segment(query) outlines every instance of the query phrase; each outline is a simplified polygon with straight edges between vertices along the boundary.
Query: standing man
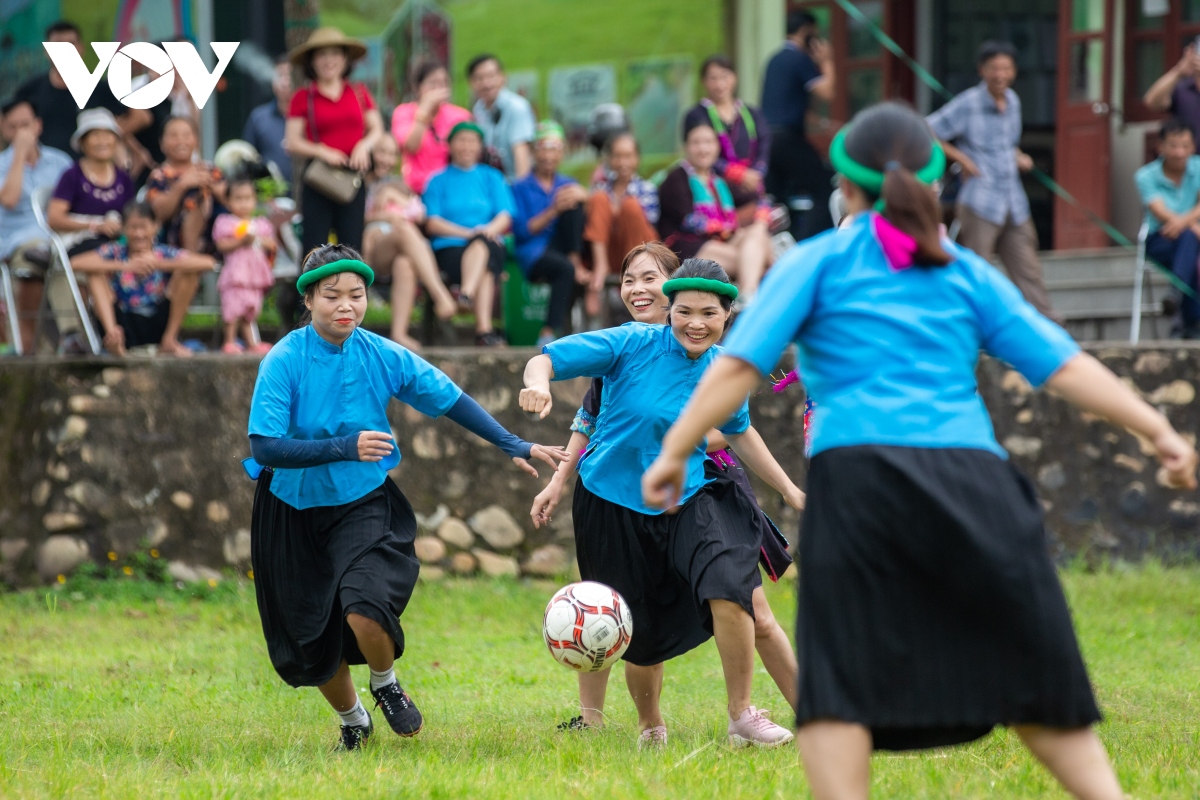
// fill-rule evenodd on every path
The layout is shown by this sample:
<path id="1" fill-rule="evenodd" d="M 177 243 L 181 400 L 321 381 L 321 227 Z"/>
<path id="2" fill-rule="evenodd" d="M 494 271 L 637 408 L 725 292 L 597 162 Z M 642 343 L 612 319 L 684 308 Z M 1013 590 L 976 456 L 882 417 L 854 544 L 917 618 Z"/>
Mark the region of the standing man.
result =
<path id="1" fill-rule="evenodd" d="M 1033 160 L 1019 148 L 1022 129 L 1021 102 L 1011 87 L 1017 75 L 1015 48 L 1009 42 L 985 41 L 979 48 L 977 63 L 982 82 L 958 95 L 926 119 L 937 137 L 941 139 L 948 158 L 961 166 L 963 181 L 956 212 L 960 225 L 959 243 L 988 259 L 997 254 L 1014 284 L 1038 311 L 1057 322 L 1062 320 L 1052 309 L 1037 252 L 1038 240 L 1019 173 L 1033 169 Z"/>
<path id="2" fill-rule="evenodd" d="M 797 239 L 806 238 L 833 226 L 828 210 L 833 174 L 806 136 L 806 117 L 811 96 L 827 102 L 833 100 L 835 85 L 835 71 L 828 43 L 818 38 L 816 19 L 807 11 L 794 11 L 788 15 L 786 26 L 787 39 L 782 49 L 771 58 L 764 75 L 761 110 L 770 125 L 772 142 L 765 183 L 766 192 L 785 204 L 799 195 L 809 195 L 814 207 L 805 216 L 802 225 L 793 225 L 793 233 Z"/>
<path id="3" fill-rule="evenodd" d="M 1184 49 L 1183 55 L 1175 66 L 1151 85 L 1143 97 L 1143 101 L 1151 110 L 1161 113 L 1169 112 L 1172 116 L 1182 121 L 1192 132 L 1195 141 L 1200 141 L 1200 86 L 1197 82 L 1200 77 L 1200 57 L 1194 43 L 1189 43 Z"/>
<path id="4" fill-rule="evenodd" d="M 33 342 L 36 325 L 35 315 L 40 306 L 49 258 L 48 242 L 33 213 L 31 195 L 39 188 L 54 186 L 73 161 L 65 152 L 41 144 L 42 124 L 33 106 L 25 100 L 12 100 L 0 109 L 0 133 L 10 146 L 0 153 L 0 260 L 7 261 L 16 280 L 15 294 L 16 312 L 20 320 L 21 337 L 27 353 Z M 74 311 L 67 293 L 65 311 L 74 322 Z M 62 318 L 60 331 L 69 324 Z M 59 302 L 51 304 L 58 312 Z M 52 301 L 57 293 L 51 292 Z"/>
<path id="5" fill-rule="evenodd" d="M 293 92 L 290 64 L 286 53 L 276 57 L 272 87 L 274 99 L 253 109 L 247 119 L 242 138 L 254 146 L 265 162 L 274 162 L 282 174 L 289 182 L 293 179 L 291 158 L 283 146 L 284 134 L 288 108 Z"/>
<path id="6" fill-rule="evenodd" d="M 529 174 L 532 168 L 532 143 L 535 137 L 536 122 L 531 105 L 526 99 L 506 88 L 506 77 L 498 57 L 492 54 L 482 54 L 472 59 L 467 66 L 467 76 L 476 99 L 472 109 L 477 123 L 484 132 L 484 142 L 487 149 L 499 157 L 504 175 L 511 183 L 520 180 Z"/>

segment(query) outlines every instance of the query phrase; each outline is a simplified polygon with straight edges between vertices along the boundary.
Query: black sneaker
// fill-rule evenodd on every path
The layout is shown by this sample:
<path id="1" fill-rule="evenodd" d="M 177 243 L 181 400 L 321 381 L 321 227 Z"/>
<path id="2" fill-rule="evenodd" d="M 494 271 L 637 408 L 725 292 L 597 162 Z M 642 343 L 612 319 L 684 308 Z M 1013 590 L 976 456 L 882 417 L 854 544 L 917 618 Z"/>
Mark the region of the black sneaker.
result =
<path id="1" fill-rule="evenodd" d="M 373 732 L 373 722 L 368 714 L 368 724 L 364 726 L 355 726 L 345 725 L 341 726 L 340 742 L 336 750 L 343 751 L 350 751 L 357 750 L 365 744 Z"/>
<path id="2" fill-rule="evenodd" d="M 423 718 L 419 710 L 396 681 L 376 690 L 370 690 L 376 702 L 376 707 L 382 709 L 385 717 L 394 732 L 401 736 L 409 737 L 417 735 L 423 726 Z"/>
<path id="3" fill-rule="evenodd" d="M 576 716 L 565 722 L 560 723 L 557 727 L 558 730 L 566 732 L 581 731 L 593 728 L 593 726 L 584 721 L 584 716 Z"/>
<path id="4" fill-rule="evenodd" d="M 507 343 L 504 337 L 493 331 L 482 333 L 476 333 L 475 342 L 477 347 L 485 347 L 489 348 L 506 347 Z"/>

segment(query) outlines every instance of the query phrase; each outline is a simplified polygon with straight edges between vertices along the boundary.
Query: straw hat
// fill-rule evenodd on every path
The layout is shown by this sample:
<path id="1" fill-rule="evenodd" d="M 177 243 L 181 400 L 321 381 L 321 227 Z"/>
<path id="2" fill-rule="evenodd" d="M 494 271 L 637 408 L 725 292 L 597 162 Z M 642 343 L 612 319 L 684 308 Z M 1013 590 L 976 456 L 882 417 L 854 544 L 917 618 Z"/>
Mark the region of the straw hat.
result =
<path id="1" fill-rule="evenodd" d="M 81 111 L 77 117 L 77 129 L 70 138 L 70 145 L 76 151 L 81 152 L 81 140 L 89 133 L 96 130 L 107 130 L 115 134 L 119 138 L 123 136 L 123 132 L 111 111 L 105 108 L 99 107 Z"/>
<path id="2" fill-rule="evenodd" d="M 305 43 L 297 47 L 289 53 L 289 60 L 294 66 L 302 67 L 313 52 L 319 49 L 329 47 L 340 47 L 345 50 L 349 61 L 354 61 L 365 56 L 367 49 L 364 43 L 356 39 L 348 38 L 339 28 L 326 26 L 314 30 Z"/>

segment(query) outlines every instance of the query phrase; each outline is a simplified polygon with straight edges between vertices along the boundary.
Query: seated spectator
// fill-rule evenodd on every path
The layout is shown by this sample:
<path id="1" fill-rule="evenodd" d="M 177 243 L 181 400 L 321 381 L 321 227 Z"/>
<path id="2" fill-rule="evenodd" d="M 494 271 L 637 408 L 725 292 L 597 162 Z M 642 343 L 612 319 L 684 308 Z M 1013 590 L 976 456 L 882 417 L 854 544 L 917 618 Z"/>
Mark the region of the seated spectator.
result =
<path id="1" fill-rule="evenodd" d="M 398 178 L 388 178 L 375 183 L 367 199 L 367 222 L 363 239 L 363 258 L 374 270 L 377 284 L 391 283 L 390 300 L 392 315 L 391 338 L 411 350 L 421 350 L 420 343 L 408 334 L 419 279 L 434 302 L 434 312 L 439 319 L 448 320 L 455 314 L 458 305 L 443 282 L 430 244 L 420 229 L 426 218 L 425 204 Z"/>
<path id="2" fill-rule="evenodd" d="M 121 212 L 125 205 L 134 199 L 134 185 L 128 173 L 116 165 L 115 160 L 121 131 L 108 109 L 86 109 L 79 114 L 77 129 L 71 140 L 71 147 L 80 154 L 80 159 L 61 176 L 47 208 L 47 222 L 61 237 L 71 257 L 96 248 L 120 235 L 122 227 Z"/>
<path id="3" fill-rule="evenodd" d="M 695 257 L 717 261 L 735 281 L 739 289 L 738 305 L 743 304 L 752 298 L 767 267 L 771 252 L 766 221 L 757 217 L 749 226 L 739 228 L 737 207 L 754 199 L 752 195 L 731 188 L 715 171 L 715 164 L 720 152 L 719 140 L 713 127 L 704 119 L 686 132 L 684 159 L 667 176 L 659 189 L 661 212 L 658 229 L 664 243 L 683 259 Z"/>
<path id="4" fill-rule="evenodd" d="M 416 64 L 412 81 L 417 101 L 400 104 L 393 113 L 391 131 L 402 152 L 402 175 L 412 191 L 422 194 L 430 176 L 446 167 L 449 162 L 448 134 L 457 124 L 472 119 L 472 112 L 449 102 L 451 94 L 449 72 L 442 63 L 426 60 Z"/>
<path id="5" fill-rule="evenodd" d="M 714 168 L 729 184 L 757 197 L 762 195 L 770 147 L 769 125 L 760 111 L 747 105 L 737 98 L 737 74 L 732 61 L 722 54 L 705 58 L 700 73 L 706 96 L 686 114 L 684 122 L 685 131 L 706 121 L 715 129 L 720 145 L 720 152 Z"/>
<path id="6" fill-rule="evenodd" d="M 472 109 L 476 122 L 484 133 L 484 141 L 490 153 L 498 159 L 505 176 L 511 181 L 522 179 L 531 171 L 532 161 L 530 144 L 535 136 L 536 119 L 529 101 L 520 95 L 506 88 L 506 76 L 498 58 L 491 54 L 483 54 L 472 59 L 467 66 L 467 74 L 473 94 L 477 99 Z"/>
<path id="7" fill-rule="evenodd" d="M 593 317 L 600 312 L 602 292 L 607 275 L 617 273 L 625 255 L 636 246 L 659 239 L 654 226 L 659 220 L 658 188 L 638 175 L 640 153 L 636 138 L 629 130 L 612 134 L 604 144 L 602 150 L 603 161 L 601 175 L 593 183 L 586 209 L 587 221 L 583 237 L 591 247 L 591 273 L 586 276 L 588 288 L 586 311 Z"/>
<path id="8" fill-rule="evenodd" d="M 213 270 L 213 258 L 156 243 L 159 228 L 154 211 L 148 203 L 135 201 L 125 207 L 123 228 L 124 242 L 111 242 L 73 258 L 70 263 L 74 271 L 87 274 L 93 307 L 103 326 L 105 348 L 113 355 L 123 355 L 127 348 L 155 344 L 160 354 L 189 357 L 192 353 L 178 341 L 178 335 L 189 305 L 197 290 L 201 273 Z"/>
<path id="9" fill-rule="evenodd" d="M 379 138 L 372 149 L 371 158 L 371 167 L 364 177 L 364 182 L 369 190 L 379 183 L 397 177 L 396 168 L 399 161 L 399 153 L 397 145 L 392 137 L 385 135 Z"/>
<path id="10" fill-rule="evenodd" d="M 10 145 L 0 153 L 0 259 L 8 263 L 15 281 L 15 308 L 8 310 L 20 319 L 20 333 L 25 352 L 30 352 L 35 337 L 36 315 L 40 307 L 49 259 L 48 242 L 33 213 L 31 197 L 35 190 L 56 186 L 60 177 L 73 163 L 69 155 L 40 143 L 41 121 L 28 101 L 13 100 L 0 109 L 0 135 Z M 66 312 L 60 323 L 60 333 L 65 326 L 68 333 L 72 332 L 71 324 L 78 325 L 70 295 L 60 299 L 51 291 L 51 305 L 57 314 L 60 309 Z"/>
<path id="11" fill-rule="evenodd" d="M 504 340 L 491 329 L 495 282 L 503 270 L 506 254 L 504 236 L 510 230 L 514 209 L 513 197 L 500 171 L 479 162 L 483 152 L 483 133 L 474 122 L 461 122 L 452 129 L 448 138 L 451 162 L 447 169 L 430 177 L 424 196 L 427 213 L 426 232 L 433 237 L 432 244 L 438 265 L 448 284 L 460 286 L 459 304 L 474 310 L 476 318 L 476 343 L 480 346 L 492 347 L 504 345 Z"/>
<path id="12" fill-rule="evenodd" d="M 534 168 L 529 176 L 513 184 L 512 191 L 516 206 L 513 225 L 517 260 L 526 278 L 534 283 L 548 283 L 551 287 L 548 315 L 538 340 L 538 347 L 549 343 L 563 334 L 567 315 L 575 294 L 575 283 L 589 283 L 582 260 L 585 190 L 575 181 L 557 172 L 565 152 L 565 135 L 561 125 L 553 121 L 544 121 L 538 125 L 534 147 Z"/>
<path id="13" fill-rule="evenodd" d="M 153 170 L 147 183 L 146 200 L 154 210 L 163 229 L 163 241 L 170 246 L 196 252 L 206 252 L 210 246 L 207 237 L 214 211 L 214 202 L 225 202 L 225 186 L 222 172 L 210 163 L 195 160 L 198 138 L 195 123 L 190 117 L 171 117 L 163 129 L 161 144 L 165 162 Z"/>
<path id="14" fill-rule="evenodd" d="M 294 180 L 291 157 L 284 148 L 285 128 L 288 108 L 293 92 L 290 62 L 287 53 L 276 57 L 272 82 L 273 100 L 254 108 L 250 113 L 245 123 L 242 138 L 253 146 L 261 155 L 264 163 L 274 163 L 288 182 Z"/>
<path id="15" fill-rule="evenodd" d="M 248 177 L 230 179 L 227 188 L 228 212 L 217 216 L 211 229 L 216 250 L 225 256 L 217 284 L 225 333 L 222 352 L 228 354 L 254 353 L 265 354 L 270 347 L 257 338 L 255 324 L 261 312 L 265 293 L 275 285 L 273 266 L 278 247 L 274 233 L 274 227 L 267 217 L 257 215 L 258 197 L 254 182 Z M 243 335 L 244 346 L 237 341 L 239 327 Z"/>
<path id="16" fill-rule="evenodd" d="M 1146 214 L 1145 219 L 1150 231 L 1146 241 L 1146 255 L 1170 269 L 1188 286 L 1197 289 L 1197 259 L 1200 255 L 1200 164 L 1191 130 L 1183 121 L 1172 119 L 1162 125 L 1158 147 L 1159 158 L 1136 171 L 1135 180 Z M 1192 297 L 1184 296 L 1181 305 L 1181 321 L 1176 333 L 1186 339 L 1200 339 L 1200 304 Z"/>

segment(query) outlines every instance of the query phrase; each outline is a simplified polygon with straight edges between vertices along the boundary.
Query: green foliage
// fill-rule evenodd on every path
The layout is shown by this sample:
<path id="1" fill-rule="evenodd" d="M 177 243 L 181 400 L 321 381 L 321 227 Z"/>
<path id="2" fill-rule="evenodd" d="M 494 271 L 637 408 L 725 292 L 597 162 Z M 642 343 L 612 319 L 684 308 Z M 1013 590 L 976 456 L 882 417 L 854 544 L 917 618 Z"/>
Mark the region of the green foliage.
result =
<path id="1" fill-rule="evenodd" d="M 663 704 L 671 739 L 664 753 L 636 753 L 636 717 L 619 673 L 608 691 L 606 730 L 562 735 L 553 726 L 576 712 L 575 678 L 547 655 L 539 633 L 542 607 L 557 586 L 548 582 L 456 581 L 419 585 L 403 620 L 407 642 L 396 673 L 426 714 L 427 728 L 414 740 L 402 740 L 390 733 L 375 710 L 376 738 L 362 754 L 335 754 L 336 718 L 315 690 L 287 688 L 269 666 L 250 583 L 226 580 L 208 594 L 133 578 L 77 583 L 74 578 L 59 591 L 38 590 L 0 597 L 0 797 L 307 797 L 552 798 L 792 798 L 808 794 L 795 750 L 732 751 L 724 743 L 724 695 L 719 659 L 711 642 L 667 665 Z M 1200 736 L 1194 723 L 1200 711 L 1200 637 L 1196 637 L 1196 610 L 1200 605 L 1200 568 L 1165 568 L 1153 563 L 1143 568 L 1073 569 L 1062 575 L 1106 720 L 1099 729 L 1130 797 L 1190 798 L 1200 784 Z M 1067 797 L 1011 733 L 1001 730 L 972 745 L 940 751 L 878 755 L 872 764 L 873 798 L 1015 798 Z M 754 702 L 787 718 L 779 694 L 760 667 L 755 675 Z M 768 589 L 776 614 L 789 630 L 796 606 L 794 583 Z M 366 667 L 355 667 L 357 685 L 366 686 Z"/>

